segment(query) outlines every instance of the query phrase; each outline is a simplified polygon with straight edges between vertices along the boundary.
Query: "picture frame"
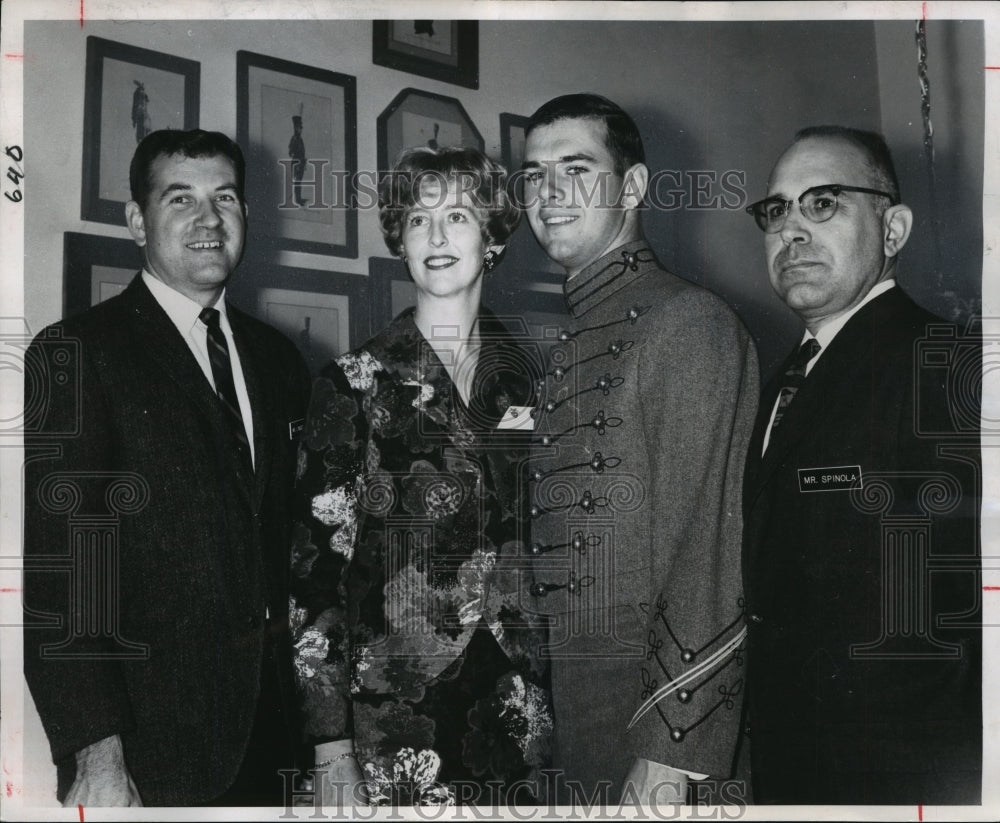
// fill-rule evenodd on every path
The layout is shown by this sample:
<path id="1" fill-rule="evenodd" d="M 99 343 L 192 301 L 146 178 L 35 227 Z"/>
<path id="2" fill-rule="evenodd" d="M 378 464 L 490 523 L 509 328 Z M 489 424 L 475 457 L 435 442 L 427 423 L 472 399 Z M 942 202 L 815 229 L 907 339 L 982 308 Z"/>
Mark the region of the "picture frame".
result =
<path id="1" fill-rule="evenodd" d="M 130 198 L 128 162 L 140 140 L 151 131 L 167 128 L 187 130 L 197 128 L 199 122 L 200 62 L 94 36 L 88 36 L 85 73 L 81 219 L 126 226 L 124 205 Z"/>
<path id="2" fill-rule="evenodd" d="M 479 89 L 479 37 L 478 20 L 431 21 L 427 20 L 374 20 L 373 25 L 373 60 L 374 64 L 473 89 Z"/>
<path id="3" fill-rule="evenodd" d="M 527 282 L 521 279 L 507 281 L 503 279 L 506 270 L 501 267 L 484 282 L 483 303 L 487 306 L 512 329 L 518 328 L 531 340 L 540 343 L 543 349 L 558 341 L 558 335 L 565 327 L 569 317 L 561 287 L 545 281 Z"/>
<path id="4" fill-rule="evenodd" d="M 484 139 L 460 101 L 456 98 L 408 87 L 399 92 L 396 96 L 377 118 L 377 139 L 378 165 L 380 172 L 388 171 L 395 157 L 405 148 L 421 145 L 438 146 L 466 146 L 484 150 Z"/>
<path id="5" fill-rule="evenodd" d="M 278 329 L 297 346 L 312 374 L 316 374 L 329 362 L 341 354 L 357 347 L 369 337 L 369 318 L 365 306 L 368 299 L 368 283 L 363 275 L 273 265 L 266 270 L 240 271 L 238 285 L 241 305 L 261 320 Z"/>
<path id="6" fill-rule="evenodd" d="M 63 318 L 73 316 L 123 291 L 141 269 L 143 265 L 142 251 L 133 240 L 71 232 L 65 232 L 63 246 Z"/>
<path id="7" fill-rule="evenodd" d="M 358 257 L 358 230 L 355 188 L 357 173 L 357 126 L 356 77 L 251 52 L 237 51 L 237 141 L 245 152 L 248 170 L 247 195 L 252 236 L 278 249 L 352 258 Z"/>
<path id="8" fill-rule="evenodd" d="M 543 350 L 559 342 L 559 335 L 566 327 L 569 316 L 561 297 L 558 302 L 549 298 L 536 302 L 536 296 L 532 295 L 533 300 L 530 308 L 523 310 L 520 316 L 528 327 L 531 339 L 539 343 Z"/>
<path id="9" fill-rule="evenodd" d="M 501 160 L 510 177 L 515 178 L 522 165 L 524 157 L 525 133 L 530 121 L 529 117 L 504 112 L 499 115 L 501 144 Z"/>
<path id="10" fill-rule="evenodd" d="M 405 264 L 397 258 L 370 257 L 369 262 L 369 283 L 370 329 L 372 334 L 376 334 L 387 326 L 401 312 L 416 303 L 416 289 Z"/>

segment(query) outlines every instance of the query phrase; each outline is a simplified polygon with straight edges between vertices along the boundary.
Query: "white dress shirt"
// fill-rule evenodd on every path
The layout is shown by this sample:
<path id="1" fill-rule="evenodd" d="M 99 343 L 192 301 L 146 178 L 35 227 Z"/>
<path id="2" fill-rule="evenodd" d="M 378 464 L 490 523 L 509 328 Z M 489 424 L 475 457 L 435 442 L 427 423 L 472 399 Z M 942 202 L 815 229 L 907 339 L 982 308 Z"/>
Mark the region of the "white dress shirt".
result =
<path id="1" fill-rule="evenodd" d="M 800 342 L 800 346 L 810 339 L 815 338 L 822 347 L 806 365 L 805 374 L 808 375 L 837 334 L 856 313 L 866 304 L 895 286 L 895 280 L 890 278 L 875 285 L 859 303 L 848 311 L 831 320 L 820 328 L 815 335 L 806 330 Z M 772 408 L 762 447 L 762 454 L 766 451 L 769 441 L 774 420 L 781 394 L 780 391 Z"/>
<path id="2" fill-rule="evenodd" d="M 210 359 L 208 353 L 207 328 L 199 317 L 202 306 L 164 283 L 144 269 L 142 273 L 143 280 L 155 299 L 176 327 L 185 341 L 213 390 L 216 390 Z M 252 412 L 242 366 L 226 311 L 224 289 L 214 306 L 220 312 L 220 325 L 227 343 L 232 367 L 234 384 L 251 454 L 251 460 L 255 461 Z"/>

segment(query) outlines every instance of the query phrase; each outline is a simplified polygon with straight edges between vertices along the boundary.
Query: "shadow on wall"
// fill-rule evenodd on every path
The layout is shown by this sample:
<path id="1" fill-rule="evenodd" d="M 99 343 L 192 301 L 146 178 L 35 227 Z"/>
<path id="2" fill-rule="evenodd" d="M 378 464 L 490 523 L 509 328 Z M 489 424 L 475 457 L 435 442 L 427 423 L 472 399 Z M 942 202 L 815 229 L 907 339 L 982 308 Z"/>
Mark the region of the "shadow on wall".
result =
<path id="1" fill-rule="evenodd" d="M 929 50 L 931 121 L 935 128 L 933 166 L 923 144 L 923 122 L 912 123 L 915 128 L 906 130 L 907 141 L 901 145 L 888 134 L 901 183 L 903 200 L 914 209 L 914 227 L 910 238 L 900 257 L 900 282 L 917 302 L 944 318 L 961 323 L 981 314 L 983 234 L 982 217 L 982 161 L 984 130 L 984 81 L 981 69 L 972 78 L 971 69 L 985 64 L 982 24 L 954 20 L 947 26 L 938 25 L 937 53 Z M 915 98 L 919 95 L 918 77 L 914 67 L 911 92 Z"/>

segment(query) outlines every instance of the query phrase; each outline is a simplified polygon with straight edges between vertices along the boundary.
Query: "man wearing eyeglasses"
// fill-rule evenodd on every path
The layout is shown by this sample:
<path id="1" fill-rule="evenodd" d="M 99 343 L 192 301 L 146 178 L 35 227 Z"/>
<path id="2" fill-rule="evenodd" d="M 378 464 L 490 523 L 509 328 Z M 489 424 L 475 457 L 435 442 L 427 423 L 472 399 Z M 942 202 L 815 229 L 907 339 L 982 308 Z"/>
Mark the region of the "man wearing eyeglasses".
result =
<path id="1" fill-rule="evenodd" d="M 748 207 L 762 231 L 771 286 L 806 325 L 802 340 L 764 392 L 748 458 L 744 489 L 744 581 L 749 630 L 747 708 L 755 803 L 890 804 L 979 804 L 981 791 L 981 653 L 976 488 L 979 475 L 978 432 L 955 424 L 955 411 L 971 411 L 978 422 L 978 383 L 949 398 L 946 362 L 960 350 L 954 330 L 912 302 L 896 282 L 897 259 L 912 229 L 912 211 L 902 203 L 890 153 L 880 135 L 841 127 L 814 127 L 801 131 L 773 168 L 766 198 Z"/>

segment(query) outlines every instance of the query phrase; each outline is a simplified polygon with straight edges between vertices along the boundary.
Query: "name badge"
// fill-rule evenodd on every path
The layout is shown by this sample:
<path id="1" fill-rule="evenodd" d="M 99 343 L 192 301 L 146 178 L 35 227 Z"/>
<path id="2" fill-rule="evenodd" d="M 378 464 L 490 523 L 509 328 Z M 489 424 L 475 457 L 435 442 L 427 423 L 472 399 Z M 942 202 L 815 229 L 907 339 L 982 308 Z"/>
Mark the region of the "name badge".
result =
<path id="1" fill-rule="evenodd" d="M 304 417 L 293 421 L 289 421 L 288 426 L 290 440 L 296 440 L 304 429 Z"/>
<path id="2" fill-rule="evenodd" d="M 800 492 L 846 491 L 863 488 L 863 479 L 860 465 L 816 468 L 798 469 Z"/>
<path id="3" fill-rule="evenodd" d="M 522 406 L 510 405 L 497 425 L 497 429 L 514 430 L 533 430 L 534 426 L 534 419 L 530 416 L 534 406 Z"/>

